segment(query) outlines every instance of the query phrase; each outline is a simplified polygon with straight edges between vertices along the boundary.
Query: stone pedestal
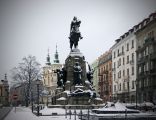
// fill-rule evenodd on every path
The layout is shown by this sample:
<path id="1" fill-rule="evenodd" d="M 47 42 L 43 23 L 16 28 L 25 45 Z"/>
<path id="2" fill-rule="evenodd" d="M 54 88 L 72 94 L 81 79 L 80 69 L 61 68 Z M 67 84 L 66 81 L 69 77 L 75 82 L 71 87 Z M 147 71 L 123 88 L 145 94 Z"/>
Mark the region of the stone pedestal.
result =
<path id="1" fill-rule="evenodd" d="M 82 72 L 82 76 L 81 74 L 82 78 L 82 85 L 85 85 L 86 75 L 86 65 L 85 58 L 82 53 L 81 53 L 79 49 L 75 48 L 77 49 L 73 49 L 70 53 L 66 60 L 65 61 L 65 67 L 64 65 L 66 72 L 67 70 L 67 80 L 70 81 L 70 88 L 73 89 L 73 87 L 72 87 L 74 84 L 73 85 L 74 81 L 74 76 L 73 71 L 74 73 L 74 68 L 75 62 L 79 62 L 80 67 L 81 65 Z M 69 89 L 68 87 L 67 89 Z"/>
<path id="2" fill-rule="evenodd" d="M 59 88 L 61 87 L 57 88 L 56 89 L 56 94 L 59 94 L 63 92 L 63 88 Z"/>
<path id="3" fill-rule="evenodd" d="M 70 83 L 70 81 L 67 81 L 65 86 L 65 90 L 69 90 L 70 92 L 70 86 L 71 88 Z"/>

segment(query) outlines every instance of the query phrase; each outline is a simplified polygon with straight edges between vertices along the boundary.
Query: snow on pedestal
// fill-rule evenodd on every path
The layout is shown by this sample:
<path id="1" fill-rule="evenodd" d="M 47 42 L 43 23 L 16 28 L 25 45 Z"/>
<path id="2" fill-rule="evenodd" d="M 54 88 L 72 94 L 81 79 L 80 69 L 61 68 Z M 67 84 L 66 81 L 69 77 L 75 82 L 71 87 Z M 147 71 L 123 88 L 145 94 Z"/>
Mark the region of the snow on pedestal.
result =
<path id="1" fill-rule="evenodd" d="M 67 99 L 65 97 L 61 97 L 56 100 L 60 101 L 65 101 Z"/>
<path id="2" fill-rule="evenodd" d="M 76 49 L 72 49 L 72 50 L 69 55 L 69 56 L 73 57 L 76 56 L 83 57 L 83 55 L 78 48 L 74 48 Z"/>

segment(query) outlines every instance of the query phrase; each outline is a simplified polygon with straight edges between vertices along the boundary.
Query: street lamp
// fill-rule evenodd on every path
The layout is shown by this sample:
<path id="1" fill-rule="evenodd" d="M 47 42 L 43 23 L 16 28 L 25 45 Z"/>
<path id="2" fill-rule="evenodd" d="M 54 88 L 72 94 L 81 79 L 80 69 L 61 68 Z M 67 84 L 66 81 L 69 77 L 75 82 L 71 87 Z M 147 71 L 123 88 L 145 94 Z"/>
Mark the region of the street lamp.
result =
<path id="1" fill-rule="evenodd" d="M 33 91 L 31 91 L 31 99 L 32 109 L 32 114 L 33 112 L 34 108 L 33 101 L 34 103 L 33 96 Z"/>
<path id="2" fill-rule="evenodd" d="M 135 81 L 136 87 L 136 110 L 137 108 L 137 93 L 138 81 L 137 80 Z"/>
<path id="3" fill-rule="evenodd" d="M 40 80 L 38 79 L 36 80 L 37 90 L 37 116 L 39 116 L 39 90 Z"/>

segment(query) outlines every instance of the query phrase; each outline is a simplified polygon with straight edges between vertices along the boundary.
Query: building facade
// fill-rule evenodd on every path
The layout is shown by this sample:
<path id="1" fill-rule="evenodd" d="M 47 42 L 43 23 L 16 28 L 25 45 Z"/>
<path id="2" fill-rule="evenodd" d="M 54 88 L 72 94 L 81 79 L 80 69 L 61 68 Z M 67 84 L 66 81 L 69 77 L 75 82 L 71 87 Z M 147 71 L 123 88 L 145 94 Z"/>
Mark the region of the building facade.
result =
<path id="1" fill-rule="evenodd" d="M 4 80 L 1 80 L 0 83 L 0 106 L 5 106 L 9 105 L 9 86 L 7 78 L 7 74 L 5 74 L 5 76 Z"/>
<path id="2" fill-rule="evenodd" d="M 106 52 L 101 56 L 99 58 L 98 68 L 98 72 L 99 82 L 98 81 L 99 88 L 99 92 L 100 96 L 103 100 L 103 102 L 112 101 L 112 54 L 111 50 Z"/>
<path id="3" fill-rule="evenodd" d="M 26 105 L 27 98 L 26 94 L 27 96 L 27 92 L 28 84 L 25 80 L 25 82 L 19 83 L 17 83 L 12 86 L 11 85 L 10 92 L 10 103 L 13 105 Z M 37 89 L 37 81 L 35 80 L 31 82 L 30 93 L 30 103 L 28 104 L 37 104 L 38 98 L 38 93 L 39 91 L 40 96 L 39 97 L 39 102 L 42 103 L 43 103 L 43 84 L 41 80 L 40 79 L 39 90 L 38 92 Z M 15 100 L 14 95 L 16 95 L 17 96 Z"/>
<path id="4" fill-rule="evenodd" d="M 134 32 L 135 32 L 134 29 L 135 28 L 131 29 L 123 35 L 120 38 L 116 40 L 116 44 L 112 47 L 112 63 L 113 87 L 113 97 L 114 101 L 120 100 L 122 102 L 135 102 L 136 94 L 135 95 L 136 87 L 135 83 L 136 79 L 136 51 L 136 38 Z"/>
<path id="5" fill-rule="evenodd" d="M 54 56 L 54 60 L 53 64 L 51 64 L 50 59 L 49 53 L 48 53 L 46 65 L 43 67 L 43 85 L 46 91 L 48 91 L 48 101 L 52 103 L 53 101 L 52 102 L 52 97 L 55 96 L 55 91 L 57 87 L 57 73 L 54 72 L 58 69 L 61 69 L 62 68 L 62 64 L 60 64 L 59 60 L 58 51 L 57 53 L 57 49 L 56 47 L 56 52 Z"/>
<path id="6" fill-rule="evenodd" d="M 149 17 L 145 19 L 140 23 L 136 26 L 137 32 L 136 31 L 137 45 L 137 52 L 136 50 L 137 56 L 137 88 L 138 102 L 142 102 L 147 101 L 156 103 L 156 13 L 154 13 L 149 16 Z"/>
<path id="7" fill-rule="evenodd" d="M 91 65 L 94 71 L 93 76 L 93 86 L 95 89 L 96 93 L 100 92 L 99 91 L 98 82 L 99 82 L 98 73 L 98 64 L 99 60 L 97 58 Z"/>

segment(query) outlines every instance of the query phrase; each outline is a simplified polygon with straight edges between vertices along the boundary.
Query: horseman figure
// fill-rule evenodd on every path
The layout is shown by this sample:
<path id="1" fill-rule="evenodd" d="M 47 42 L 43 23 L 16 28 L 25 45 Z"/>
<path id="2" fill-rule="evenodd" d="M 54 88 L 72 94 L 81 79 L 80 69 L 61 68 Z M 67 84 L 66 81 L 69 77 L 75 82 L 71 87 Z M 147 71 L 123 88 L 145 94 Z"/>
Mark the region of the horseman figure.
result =
<path id="1" fill-rule="evenodd" d="M 73 44 L 75 48 L 77 48 L 79 39 L 80 39 L 84 38 L 82 37 L 80 32 L 79 29 L 81 22 L 81 21 L 76 18 L 78 17 L 74 17 L 71 23 L 70 32 L 70 37 L 69 35 L 70 43 L 70 47 L 72 51 Z"/>

